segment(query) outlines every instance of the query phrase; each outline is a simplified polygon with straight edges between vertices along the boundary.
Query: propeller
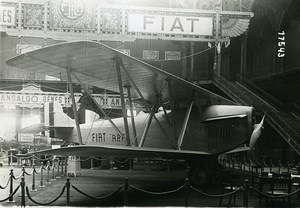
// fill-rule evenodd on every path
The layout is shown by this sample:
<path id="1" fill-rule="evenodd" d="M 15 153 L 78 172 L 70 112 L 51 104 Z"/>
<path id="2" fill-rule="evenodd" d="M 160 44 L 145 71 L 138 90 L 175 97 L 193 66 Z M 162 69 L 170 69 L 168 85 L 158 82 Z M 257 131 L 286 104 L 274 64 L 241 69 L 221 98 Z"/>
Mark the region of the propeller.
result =
<path id="1" fill-rule="evenodd" d="M 261 121 L 259 122 L 261 123 L 255 124 L 254 125 L 254 129 L 251 135 L 249 145 L 250 149 L 254 149 L 253 148 L 256 143 L 258 139 L 261 134 L 263 127 L 264 129 L 263 125 L 266 114 L 267 113 L 265 113 Z"/>

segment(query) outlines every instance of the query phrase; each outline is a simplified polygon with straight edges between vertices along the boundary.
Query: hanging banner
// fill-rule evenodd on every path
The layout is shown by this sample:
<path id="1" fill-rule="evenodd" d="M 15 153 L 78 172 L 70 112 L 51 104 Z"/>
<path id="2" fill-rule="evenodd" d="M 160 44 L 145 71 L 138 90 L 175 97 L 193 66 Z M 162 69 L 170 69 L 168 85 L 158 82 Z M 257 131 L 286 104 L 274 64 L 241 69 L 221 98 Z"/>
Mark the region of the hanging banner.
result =
<path id="1" fill-rule="evenodd" d="M 143 14 L 139 13 L 128 13 L 128 32 L 152 33 L 167 34 L 193 35 L 202 36 L 213 36 L 213 18 L 211 17 L 186 16 L 176 15 Z"/>

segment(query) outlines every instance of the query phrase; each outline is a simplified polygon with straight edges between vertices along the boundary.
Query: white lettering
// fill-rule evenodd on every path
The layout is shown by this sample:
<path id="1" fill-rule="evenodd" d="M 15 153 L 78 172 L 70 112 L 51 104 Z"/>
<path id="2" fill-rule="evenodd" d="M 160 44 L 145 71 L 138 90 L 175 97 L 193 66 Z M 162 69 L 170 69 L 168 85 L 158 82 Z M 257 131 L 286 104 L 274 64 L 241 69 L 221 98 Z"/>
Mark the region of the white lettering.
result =
<path id="1" fill-rule="evenodd" d="M 190 16 L 158 15 L 151 15 L 132 13 L 128 13 L 128 32 L 156 33 L 172 34 L 193 35 L 199 35 L 212 36 L 213 28 L 213 17 L 194 17 Z"/>

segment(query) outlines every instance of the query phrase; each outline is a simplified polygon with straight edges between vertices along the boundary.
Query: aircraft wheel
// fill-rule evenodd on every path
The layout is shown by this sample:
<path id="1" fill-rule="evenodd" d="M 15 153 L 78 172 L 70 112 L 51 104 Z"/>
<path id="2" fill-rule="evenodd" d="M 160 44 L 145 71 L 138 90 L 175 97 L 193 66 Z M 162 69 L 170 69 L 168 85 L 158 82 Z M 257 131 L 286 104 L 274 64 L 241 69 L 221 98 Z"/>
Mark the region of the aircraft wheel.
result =
<path id="1" fill-rule="evenodd" d="M 207 184 L 209 183 L 211 178 L 210 177 L 209 170 L 201 169 L 192 169 L 190 173 L 190 177 L 191 183 L 198 186 L 202 186 Z"/>

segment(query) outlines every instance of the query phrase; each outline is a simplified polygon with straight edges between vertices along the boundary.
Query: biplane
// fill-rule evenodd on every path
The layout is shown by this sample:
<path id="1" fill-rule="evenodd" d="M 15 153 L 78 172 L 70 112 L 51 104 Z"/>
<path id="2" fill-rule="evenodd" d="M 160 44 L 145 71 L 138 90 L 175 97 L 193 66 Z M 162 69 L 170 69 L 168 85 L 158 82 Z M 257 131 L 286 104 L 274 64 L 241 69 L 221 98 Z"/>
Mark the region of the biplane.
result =
<path id="1" fill-rule="evenodd" d="M 74 114 L 74 120 L 63 114 L 62 110 L 56 107 L 50 109 L 59 109 L 55 112 L 49 112 L 53 121 L 22 129 L 26 131 L 55 129 L 57 137 L 76 145 L 38 152 L 35 154 L 41 154 L 75 156 L 104 156 L 127 157 L 157 157 L 185 159 L 190 167 L 190 176 L 194 182 L 206 180 L 217 164 L 218 155 L 231 151 L 244 144 L 249 144 L 251 149 L 254 145 L 261 132 L 263 121 L 258 125 L 253 122 L 253 108 L 249 106 L 241 106 L 222 96 L 184 79 L 171 71 L 163 70 L 143 61 L 125 54 L 100 42 L 88 41 L 78 41 L 57 44 L 16 56 L 6 61 L 8 65 L 40 74 L 45 74 L 63 79 L 68 81 L 74 112 L 77 112 L 72 83 L 79 83 L 103 116 L 91 125 L 79 124 L 77 113 Z M 118 118 L 110 118 L 102 107 L 93 97 L 86 84 L 121 94 L 122 116 Z M 144 107 L 144 111 L 134 116 L 133 107 L 134 101 Z M 129 101 L 129 108 L 125 104 L 125 96 Z"/>

